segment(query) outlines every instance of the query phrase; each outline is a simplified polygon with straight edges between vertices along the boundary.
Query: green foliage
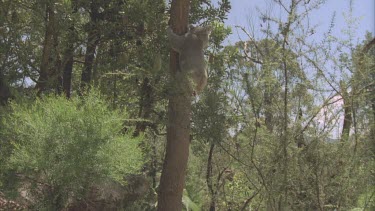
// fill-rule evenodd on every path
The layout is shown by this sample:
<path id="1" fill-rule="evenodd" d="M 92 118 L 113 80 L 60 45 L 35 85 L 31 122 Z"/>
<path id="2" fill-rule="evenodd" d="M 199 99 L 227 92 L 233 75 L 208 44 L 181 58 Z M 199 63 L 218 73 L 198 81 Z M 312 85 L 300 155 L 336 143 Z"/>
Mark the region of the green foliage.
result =
<path id="1" fill-rule="evenodd" d="M 75 196 L 83 194 L 97 181 L 104 178 L 111 178 L 122 183 L 125 175 L 138 172 L 143 163 L 143 157 L 138 145 L 141 138 L 133 139 L 130 132 L 123 134 L 123 122 L 126 116 L 117 111 L 111 111 L 98 94 L 91 94 L 82 99 L 77 97 L 67 101 L 64 97 L 49 96 L 38 100 L 31 104 L 11 104 L 12 112 L 5 120 L 3 132 L 7 142 L 0 145 L 11 145 L 13 149 L 7 163 L 7 168 L 41 183 L 46 184 L 56 190 L 53 194 L 66 200 L 70 196 Z"/>
<path id="2" fill-rule="evenodd" d="M 217 210 L 240 210 L 250 208 L 256 210 L 278 210 L 287 203 L 285 210 L 374 210 L 375 125 L 374 120 L 375 88 L 375 48 L 363 49 L 374 38 L 370 32 L 358 47 L 352 41 L 357 20 L 350 14 L 346 17 L 349 27 L 343 32 L 349 38 L 343 41 L 340 34 L 334 34 L 335 15 L 333 15 L 329 31 L 322 40 L 314 40 L 321 30 L 307 23 L 309 15 L 325 1 L 296 1 L 292 4 L 273 1 L 281 10 L 276 13 L 259 7 L 259 21 L 252 26 L 237 26 L 239 35 L 243 40 L 231 46 L 222 46 L 234 26 L 228 26 L 223 23 L 231 7 L 229 0 L 193 0 L 191 4 L 189 24 L 211 25 L 213 29 L 207 54 L 209 80 L 204 92 L 193 101 L 192 140 L 183 201 L 185 210 L 208 210 L 213 201 Z M 141 166 L 154 191 L 130 206 L 129 210 L 149 210 L 155 208 L 157 187 L 164 155 L 167 108 L 166 95 L 174 88 L 168 83 L 169 53 L 165 30 L 168 26 L 170 1 L 150 0 L 99 1 L 95 0 L 37 0 L 0 0 L 0 74 L 3 90 L 9 89 L 14 102 L 9 106 L 0 106 L 0 190 L 8 197 L 19 195 L 19 188 L 26 189 L 35 201 L 44 199 L 38 208 L 48 210 L 56 210 L 71 201 L 83 199 L 94 183 L 110 180 L 110 184 L 126 183 L 122 177 L 139 171 Z M 54 5 L 54 37 L 48 65 L 51 87 L 46 93 L 60 93 L 56 78 L 66 77 L 63 73 L 69 59 L 73 59 L 71 93 L 79 92 L 82 71 L 91 66 L 91 82 L 105 97 L 105 102 L 96 94 L 69 100 L 52 96 L 37 99 L 33 85 L 39 78 L 45 43 L 49 18 L 46 14 L 46 5 Z M 339 85 L 341 80 L 348 90 L 349 105 L 353 107 L 351 128 L 347 143 L 332 142 L 330 135 L 340 138 L 341 90 Z M 93 61 L 85 64 L 90 32 L 96 32 L 100 39 L 93 55 Z M 123 122 L 135 125 L 144 138 L 133 138 L 133 131 L 123 132 Z M 109 109 L 106 102 L 111 102 L 111 108 L 126 108 L 126 114 Z M 92 19 L 95 5 L 99 14 Z M 331 105 L 330 97 L 339 100 Z M 249 14 L 250 25 L 255 15 Z M 329 105 L 337 111 L 329 112 Z M 143 157 L 138 146 L 142 146 Z M 123 121 L 130 118 L 137 121 Z M 112 188 L 104 182 L 105 188 Z"/>

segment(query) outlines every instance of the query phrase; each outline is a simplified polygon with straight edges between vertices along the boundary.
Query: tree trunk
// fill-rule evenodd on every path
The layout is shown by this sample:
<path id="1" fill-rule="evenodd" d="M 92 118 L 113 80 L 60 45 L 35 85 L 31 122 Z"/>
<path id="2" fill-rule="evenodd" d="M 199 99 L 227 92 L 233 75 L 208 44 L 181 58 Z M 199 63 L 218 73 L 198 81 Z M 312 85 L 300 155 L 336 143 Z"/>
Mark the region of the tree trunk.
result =
<path id="1" fill-rule="evenodd" d="M 346 86 L 345 87 L 344 82 L 341 81 L 340 83 L 340 87 L 343 101 L 344 113 L 344 117 L 343 126 L 341 134 L 341 141 L 348 141 L 350 133 L 350 130 L 352 122 L 352 107 L 351 102 L 349 98 L 349 94 L 348 94 Z"/>
<path id="2" fill-rule="evenodd" d="M 208 160 L 207 163 L 207 169 L 206 178 L 207 186 L 211 196 L 211 199 L 209 211 L 215 211 L 216 209 L 216 190 L 214 190 L 212 179 L 212 161 L 213 153 L 215 145 L 214 143 L 211 143 Z"/>
<path id="3" fill-rule="evenodd" d="M 71 84 L 73 65 L 74 56 L 74 52 L 75 32 L 75 25 L 74 20 L 69 24 L 71 24 L 69 28 L 69 36 L 66 50 L 64 54 L 63 80 L 62 83 L 64 95 L 68 98 L 70 98 L 71 94 Z M 73 14 L 77 13 L 77 9 L 78 10 L 76 1 L 72 1 L 72 4 Z"/>
<path id="4" fill-rule="evenodd" d="M 68 48 L 66 54 L 65 63 L 63 71 L 63 79 L 62 83 L 63 87 L 63 91 L 66 97 L 69 98 L 70 98 L 71 94 L 71 84 L 73 65 L 73 60 L 74 54 L 73 56 L 74 51 L 73 47 L 73 43 L 69 43 L 68 46 Z"/>
<path id="5" fill-rule="evenodd" d="M 145 77 L 143 80 L 141 90 L 139 106 L 140 108 L 138 116 L 138 118 L 144 119 L 146 120 L 150 118 L 153 107 L 154 101 L 153 90 L 149 78 Z M 145 131 L 147 126 L 147 123 L 143 121 L 139 121 L 141 122 L 137 122 L 135 132 L 134 130 L 133 136 L 137 136 L 141 133 Z"/>
<path id="6" fill-rule="evenodd" d="M 92 1 L 91 3 L 90 24 L 87 41 L 86 51 L 84 65 L 83 70 L 81 76 L 81 88 L 80 93 L 84 92 L 86 87 L 90 84 L 92 76 L 92 70 L 95 57 L 95 53 L 97 45 L 99 44 L 99 40 L 100 36 L 98 31 L 97 28 L 97 24 L 99 17 L 99 6 L 96 1 Z"/>
<path id="7" fill-rule="evenodd" d="M 54 29 L 55 19 L 53 3 L 53 2 L 46 4 L 46 28 L 44 41 L 43 45 L 43 49 L 40 67 L 39 77 L 36 86 L 37 91 L 38 89 L 38 93 L 40 93 L 46 90 L 49 82 L 50 76 L 48 72 L 50 68 L 52 59 L 51 60 L 52 54 L 52 52 L 54 41 L 53 37 L 55 28 Z"/>
<path id="8" fill-rule="evenodd" d="M 158 201 L 158 211 L 177 211 L 182 210 L 182 200 L 183 190 L 185 183 L 185 176 L 189 154 L 190 134 L 191 104 L 191 93 L 187 88 L 189 82 L 184 74 L 182 77 L 175 77 L 179 69 L 178 64 L 178 54 L 172 50 L 170 57 L 170 67 L 172 83 L 173 88 L 170 89 L 168 110 L 167 141 L 166 152 L 160 182 Z M 187 33 L 188 17 L 190 1 L 188 0 L 173 0 L 171 7 L 171 17 L 170 22 L 173 29 L 176 33 L 180 34 Z M 182 75 L 181 72 L 177 75 Z"/>
<path id="9" fill-rule="evenodd" d="M 4 75 L 2 74 L 2 70 L 0 70 L 0 105 L 6 105 L 7 102 L 11 95 L 10 90 L 7 83 L 6 83 Z"/>
<path id="10" fill-rule="evenodd" d="M 373 141 L 375 141 L 375 95 L 373 91 L 372 94 L 370 96 L 370 101 L 372 109 L 373 121 L 373 123 L 370 129 L 371 133 L 371 138 L 372 136 Z M 366 44 L 362 52 L 362 54 L 360 60 L 360 61 L 362 60 L 363 61 L 364 54 L 369 52 L 368 51 L 374 46 L 375 46 L 375 38 L 374 38 L 367 44 Z M 370 90 L 375 90 L 375 86 L 373 84 L 371 87 L 370 85 Z M 374 79 L 375 74 L 370 74 L 372 79 Z"/>
<path id="11" fill-rule="evenodd" d="M 273 127 L 274 121 L 273 122 L 272 102 L 273 104 L 272 99 L 271 86 L 267 84 L 266 83 L 266 87 L 265 91 L 264 96 L 265 116 L 265 124 L 269 132 L 273 133 Z"/>

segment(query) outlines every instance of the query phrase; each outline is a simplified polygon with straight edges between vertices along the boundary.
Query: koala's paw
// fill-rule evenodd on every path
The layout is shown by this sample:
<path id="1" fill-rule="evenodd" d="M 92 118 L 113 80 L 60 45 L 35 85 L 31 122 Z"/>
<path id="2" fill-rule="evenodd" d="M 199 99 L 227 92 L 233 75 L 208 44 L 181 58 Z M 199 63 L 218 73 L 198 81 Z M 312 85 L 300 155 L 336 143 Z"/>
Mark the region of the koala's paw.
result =
<path id="1" fill-rule="evenodd" d="M 197 96 L 197 92 L 195 90 L 192 92 L 192 96 L 196 97 Z"/>

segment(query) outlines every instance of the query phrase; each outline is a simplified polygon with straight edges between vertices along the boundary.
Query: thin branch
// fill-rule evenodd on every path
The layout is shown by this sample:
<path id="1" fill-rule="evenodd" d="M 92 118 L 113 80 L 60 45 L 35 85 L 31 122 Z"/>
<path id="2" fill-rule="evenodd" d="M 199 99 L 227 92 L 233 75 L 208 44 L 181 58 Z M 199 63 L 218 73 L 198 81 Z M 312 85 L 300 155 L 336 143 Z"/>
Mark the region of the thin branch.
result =
<path id="1" fill-rule="evenodd" d="M 247 35 L 250 40 L 254 45 L 255 47 L 262 57 L 264 57 L 264 54 L 263 56 L 262 52 L 256 43 L 256 42 L 252 36 L 248 33 L 244 27 L 236 25 L 236 26 L 234 27 L 239 28 Z"/>

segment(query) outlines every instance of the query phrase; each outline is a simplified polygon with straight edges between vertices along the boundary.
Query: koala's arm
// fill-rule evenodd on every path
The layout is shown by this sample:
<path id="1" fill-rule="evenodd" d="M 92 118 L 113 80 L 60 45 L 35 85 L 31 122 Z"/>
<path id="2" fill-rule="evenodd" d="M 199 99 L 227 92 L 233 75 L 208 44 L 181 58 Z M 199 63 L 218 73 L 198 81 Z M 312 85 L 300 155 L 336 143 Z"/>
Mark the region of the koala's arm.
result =
<path id="1" fill-rule="evenodd" d="M 172 49 L 179 53 L 181 53 L 183 45 L 185 41 L 185 36 L 180 36 L 174 33 L 172 29 L 169 26 L 167 30 L 168 37 L 170 41 Z"/>

